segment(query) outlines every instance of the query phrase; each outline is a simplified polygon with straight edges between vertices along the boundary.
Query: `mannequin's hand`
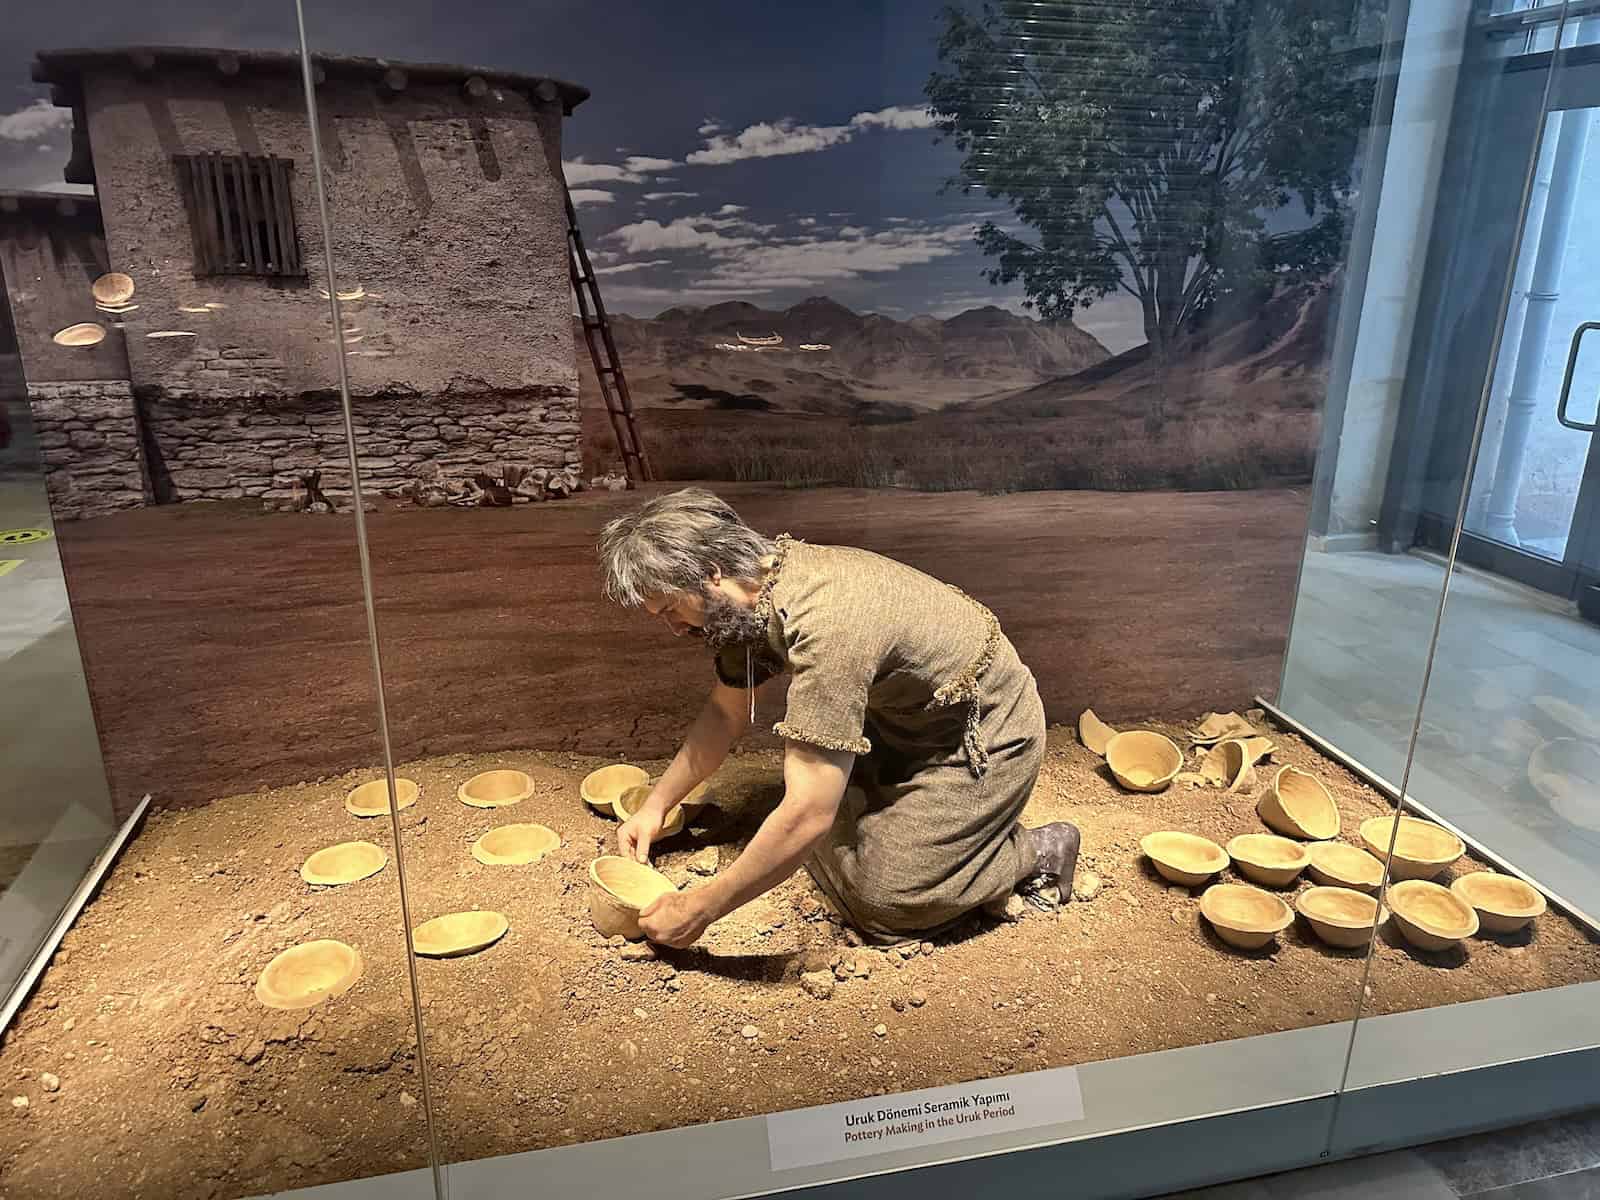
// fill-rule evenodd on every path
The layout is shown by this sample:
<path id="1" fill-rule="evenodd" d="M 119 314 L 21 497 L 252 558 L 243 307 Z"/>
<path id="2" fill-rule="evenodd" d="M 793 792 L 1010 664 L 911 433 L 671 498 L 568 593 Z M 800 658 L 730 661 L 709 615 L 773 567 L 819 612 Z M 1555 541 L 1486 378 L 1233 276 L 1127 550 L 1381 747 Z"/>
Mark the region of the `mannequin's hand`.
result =
<path id="1" fill-rule="evenodd" d="M 693 893 L 668 892 L 640 912 L 639 924 L 648 939 L 653 942 L 680 949 L 688 947 L 699 939 L 713 919 L 702 907 Z"/>
<path id="2" fill-rule="evenodd" d="M 647 804 L 621 825 L 618 830 L 618 847 L 620 856 L 641 863 L 648 863 L 651 848 L 662 827 L 662 819 L 652 811 L 651 807 Z"/>

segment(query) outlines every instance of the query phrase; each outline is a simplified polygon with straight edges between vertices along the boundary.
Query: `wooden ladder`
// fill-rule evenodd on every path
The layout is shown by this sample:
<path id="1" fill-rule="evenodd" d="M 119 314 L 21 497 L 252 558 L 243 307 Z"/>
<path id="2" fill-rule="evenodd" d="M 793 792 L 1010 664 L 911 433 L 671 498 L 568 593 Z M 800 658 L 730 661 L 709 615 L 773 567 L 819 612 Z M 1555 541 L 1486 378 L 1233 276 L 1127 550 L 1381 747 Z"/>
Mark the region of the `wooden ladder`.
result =
<path id="1" fill-rule="evenodd" d="M 641 441 L 629 390 L 594 272 L 585 248 L 571 191 L 562 180 L 568 226 L 569 272 L 584 334 L 595 373 L 630 485 L 654 479 L 653 471 Z"/>

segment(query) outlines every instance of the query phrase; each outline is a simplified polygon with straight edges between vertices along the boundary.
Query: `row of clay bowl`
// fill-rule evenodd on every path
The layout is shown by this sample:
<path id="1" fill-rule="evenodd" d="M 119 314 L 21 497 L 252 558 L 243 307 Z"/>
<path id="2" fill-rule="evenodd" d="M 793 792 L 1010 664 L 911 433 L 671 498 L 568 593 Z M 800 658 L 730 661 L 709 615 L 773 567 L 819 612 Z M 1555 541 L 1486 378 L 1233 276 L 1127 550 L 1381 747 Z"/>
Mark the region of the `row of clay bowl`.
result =
<path id="1" fill-rule="evenodd" d="M 1363 945 L 1390 914 L 1375 899 L 1383 880 L 1382 857 L 1393 843 L 1387 899 L 1401 935 L 1420 949 L 1441 951 L 1480 931 L 1514 932 L 1545 911 L 1544 896 L 1518 879 L 1488 872 L 1473 873 L 1456 880 L 1448 889 L 1430 881 L 1461 858 L 1466 848 L 1458 837 L 1434 823 L 1403 815 L 1374 817 L 1360 824 L 1360 835 L 1368 850 L 1335 841 L 1342 824 L 1336 801 L 1313 775 L 1284 766 L 1257 802 L 1258 814 L 1277 834 L 1241 834 L 1225 848 L 1196 835 L 1169 830 L 1146 836 L 1141 846 L 1163 877 L 1186 886 L 1202 886 L 1231 864 L 1251 882 L 1274 888 L 1292 887 L 1306 871 L 1318 885 L 1298 895 L 1295 907 L 1322 940 L 1343 947 Z M 1245 948 L 1262 947 L 1294 919 L 1288 903 L 1258 888 L 1226 883 L 1209 889 L 1202 897 L 1202 912 L 1226 943 Z"/>
<path id="2" fill-rule="evenodd" d="M 290 947 L 275 957 L 260 974 L 254 991 L 258 1000 L 269 1008 L 291 1010 L 309 1008 L 345 993 L 360 979 L 365 965 L 357 949 L 334 939 L 322 939 Z M 420 956 L 446 958 L 471 954 L 495 944 L 510 930 L 506 915 L 494 911 L 470 910 L 442 915 L 420 924 L 412 932 L 412 946 Z M 319 887 L 341 886 L 369 878 L 387 867 L 385 850 L 370 841 L 360 840 L 331 845 L 310 855 L 299 869 L 304 882 Z M 514 824 L 492 828 L 472 845 L 473 858 L 486 865 L 523 865 L 535 862 L 560 845 L 559 834 L 540 824 Z M 521 771 L 502 769 L 477 774 L 458 787 L 458 800 L 475 808 L 498 808 L 521 802 L 533 793 L 533 780 Z M 391 812 L 387 778 L 365 782 L 347 793 L 344 806 L 351 815 L 368 820 Z M 395 809 L 404 810 L 418 803 L 421 788 L 413 779 L 394 778 Z"/>
<path id="3" fill-rule="evenodd" d="M 678 890 L 675 884 L 649 865 L 615 855 L 596 858 L 589 868 L 589 903 L 592 923 L 602 935 L 637 940 L 643 937 L 638 915 L 664 894 Z M 631 764 L 619 763 L 592 771 L 580 785 L 580 798 L 597 812 L 625 821 L 633 816 L 651 793 L 649 773 Z M 668 812 L 656 840 L 681 834 L 696 811 L 704 805 L 708 786 L 704 782 Z"/>

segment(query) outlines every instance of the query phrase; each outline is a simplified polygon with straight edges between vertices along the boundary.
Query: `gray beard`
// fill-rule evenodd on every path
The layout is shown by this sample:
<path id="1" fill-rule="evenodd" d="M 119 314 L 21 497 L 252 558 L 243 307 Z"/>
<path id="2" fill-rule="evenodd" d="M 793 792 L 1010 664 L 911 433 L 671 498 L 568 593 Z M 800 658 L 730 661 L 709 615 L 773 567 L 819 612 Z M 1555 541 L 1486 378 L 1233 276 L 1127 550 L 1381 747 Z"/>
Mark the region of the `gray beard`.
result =
<path id="1" fill-rule="evenodd" d="M 704 625 L 696 632 L 716 653 L 731 646 L 749 645 L 756 646 L 766 644 L 767 622 L 762 616 L 707 587 L 704 592 L 706 606 Z"/>

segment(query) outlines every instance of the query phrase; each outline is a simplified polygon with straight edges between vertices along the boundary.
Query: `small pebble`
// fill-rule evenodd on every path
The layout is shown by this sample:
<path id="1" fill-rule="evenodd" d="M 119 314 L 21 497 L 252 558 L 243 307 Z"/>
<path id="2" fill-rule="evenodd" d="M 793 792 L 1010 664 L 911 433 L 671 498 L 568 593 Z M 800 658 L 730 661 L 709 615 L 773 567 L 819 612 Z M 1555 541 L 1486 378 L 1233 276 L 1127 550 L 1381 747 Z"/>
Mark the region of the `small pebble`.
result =
<path id="1" fill-rule="evenodd" d="M 40 1079 L 41 1085 L 46 1092 L 52 1093 L 60 1091 L 60 1079 L 55 1075 L 47 1072 L 41 1074 Z"/>
<path id="2" fill-rule="evenodd" d="M 741 1035 L 746 1039 L 756 1039 L 759 1035 L 759 1030 L 753 1025 L 745 1025 L 741 1031 Z"/>
<path id="3" fill-rule="evenodd" d="M 399 1098 L 399 1102 L 401 1106 L 408 1109 L 415 1106 L 417 1102 L 416 1098 L 406 1091 L 401 1091 Z"/>
<path id="4" fill-rule="evenodd" d="M 69 1018 L 64 1022 L 63 1029 L 66 1032 L 70 1032 L 75 1028 L 76 1022 L 75 1018 Z"/>
<path id="5" fill-rule="evenodd" d="M 893 1009 L 898 1012 L 903 1012 L 906 1007 L 907 1002 L 904 997 L 896 995 L 892 997 L 890 1002 Z"/>
<path id="6" fill-rule="evenodd" d="M 926 956 L 931 956 L 934 952 L 934 943 L 926 941 L 920 944 L 921 953 Z"/>
<path id="7" fill-rule="evenodd" d="M 872 1031 L 874 1035 L 880 1038 L 886 1037 L 887 1033 L 887 1025 L 880 1023 Z"/>
<path id="8" fill-rule="evenodd" d="M 29 1106 L 29 1101 L 27 1097 L 19 1095 L 14 1097 L 11 1102 L 13 1108 L 19 1111 L 26 1110 Z"/>
<path id="9" fill-rule="evenodd" d="M 637 1007 L 633 1011 L 633 1015 L 638 1019 L 642 1021 L 648 1020 L 648 1014 L 644 1009 Z"/>
<path id="10" fill-rule="evenodd" d="M 912 990 L 908 999 L 911 1006 L 919 1008 L 923 1006 L 927 1001 L 927 996 L 921 988 Z"/>

